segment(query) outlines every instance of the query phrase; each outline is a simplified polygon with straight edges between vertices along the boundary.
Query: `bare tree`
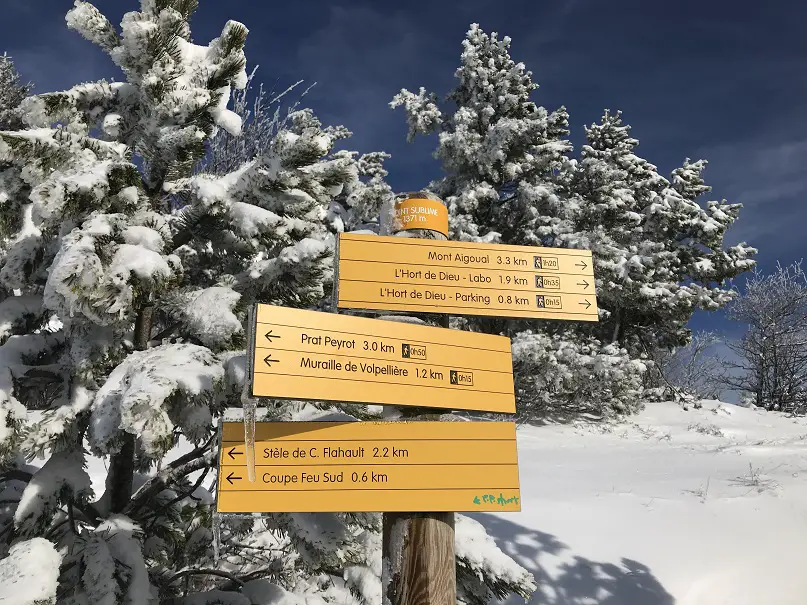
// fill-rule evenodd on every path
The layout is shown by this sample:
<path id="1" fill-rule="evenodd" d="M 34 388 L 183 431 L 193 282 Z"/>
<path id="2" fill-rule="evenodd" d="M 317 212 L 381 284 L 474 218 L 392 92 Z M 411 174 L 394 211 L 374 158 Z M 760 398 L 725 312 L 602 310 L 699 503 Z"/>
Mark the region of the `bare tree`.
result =
<path id="1" fill-rule="evenodd" d="M 691 341 L 686 346 L 671 350 L 659 350 L 654 361 L 666 386 L 683 395 L 688 395 L 698 399 L 719 399 L 723 387 L 721 377 L 722 362 L 715 352 L 715 347 L 722 341 L 714 332 L 702 332 L 693 335 Z"/>
<path id="2" fill-rule="evenodd" d="M 778 410 L 800 414 L 807 412 L 807 277 L 799 262 L 785 267 L 778 265 L 774 273 L 765 276 L 756 270 L 748 280 L 745 293 L 737 297 L 728 310 L 729 317 L 748 326 L 742 338 L 727 345 L 739 356 L 739 361 L 727 361 L 723 381 L 730 388 L 743 392 L 754 405 L 770 410 Z"/>

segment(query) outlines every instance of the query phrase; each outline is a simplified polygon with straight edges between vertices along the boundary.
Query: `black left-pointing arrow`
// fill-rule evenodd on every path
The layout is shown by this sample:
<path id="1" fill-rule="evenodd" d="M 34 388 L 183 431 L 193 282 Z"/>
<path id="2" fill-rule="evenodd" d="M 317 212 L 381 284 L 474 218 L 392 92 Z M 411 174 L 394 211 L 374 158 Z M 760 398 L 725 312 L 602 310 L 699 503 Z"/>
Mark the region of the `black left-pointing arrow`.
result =
<path id="1" fill-rule="evenodd" d="M 278 335 L 273 334 L 273 330 L 269 330 L 265 335 L 265 338 L 270 342 L 272 342 L 274 338 L 275 339 L 280 338 L 280 336 Z"/>
<path id="2" fill-rule="evenodd" d="M 269 366 L 273 363 L 279 362 L 279 360 L 274 358 L 273 358 L 271 354 L 268 354 L 264 359 L 265 363 Z"/>
<path id="3" fill-rule="evenodd" d="M 227 481 L 231 484 L 233 484 L 235 480 L 239 480 L 242 478 L 238 476 L 234 476 L 233 472 L 231 471 L 226 478 Z"/>
<path id="4" fill-rule="evenodd" d="M 583 300 L 585 301 L 579 303 L 580 305 L 584 305 L 586 309 L 590 308 L 591 304 L 590 301 L 586 300 Z"/>
<path id="5" fill-rule="evenodd" d="M 229 457 L 234 460 L 236 455 L 241 455 L 244 453 L 235 451 L 235 447 L 233 447 L 227 452 Z"/>

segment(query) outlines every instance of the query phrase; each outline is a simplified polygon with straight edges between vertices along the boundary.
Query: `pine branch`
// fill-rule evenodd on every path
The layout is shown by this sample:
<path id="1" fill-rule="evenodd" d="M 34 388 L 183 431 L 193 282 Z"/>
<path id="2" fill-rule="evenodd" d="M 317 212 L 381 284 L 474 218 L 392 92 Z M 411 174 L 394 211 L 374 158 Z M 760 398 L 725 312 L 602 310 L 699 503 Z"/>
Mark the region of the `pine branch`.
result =
<path id="1" fill-rule="evenodd" d="M 73 507 L 82 513 L 88 522 L 96 526 L 102 517 L 92 504 L 88 503 L 73 502 Z M 33 477 L 33 473 L 16 469 L 12 469 L 0 474 L 0 483 L 8 481 L 20 481 L 28 484 Z"/>
<path id="2" fill-rule="evenodd" d="M 230 582 L 234 583 L 240 587 L 244 585 L 243 581 L 231 573 L 220 570 L 210 569 L 187 569 L 179 572 L 170 578 L 166 583 L 171 584 L 185 576 L 192 575 L 208 575 L 221 577 L 230 580 Z"/>
<path id="3" fill-rule="evenodd" d="M 215 433 L 213 433 L 204 444 L 181 456 L 167 465 L 165 469 L 172 469 L 184 464 L 187 462 L 205 455 L 207 450 L 215 438 Z"/>
<path id="4" fill-rule="evenodd" d="M 242 576 L 240 582 L 237 578 L 220 586 L 219 589 L 225 591 L 237 590 L 242 585 L 255 579 L 261 579 L 276 572 L 277 571 L 269 567 L 254 570 Z M 335 575 L 340 578 L 343 573 L 341 569 Z M 321 568 L 322 573 L 330 573 L 327 569 Z"/>
<path id="5" fill-rule="evenodd" d="M 172 334 L 179 328 L 181 324 L 177 321 L 151 338 L 152 341 L 161 341 L 168 337 Z"/>
<path id="6" fill-rule="evenodd" d="M 188 497 L 192 497 L 192 494 L 199 488 L 211 469 L 207 467 L 194 484 L 189 491 L 181 492 L 153 513 L 153 519 L 150 525 L 150 529 L 154 526 L 161 514 L 175 504 Z"/>
<path id="7" fill-rule="evenodd" d="M 126 507 L 123 511 L 124 514 L 128 514 L 146 504 L 159 493 L 177 480 L 194 472 L 208 467 L 214 462 L 214 452 L 208 452 L 204 456 L 172 468 L 169 467 L 158 473 L 137 490 Z"/>

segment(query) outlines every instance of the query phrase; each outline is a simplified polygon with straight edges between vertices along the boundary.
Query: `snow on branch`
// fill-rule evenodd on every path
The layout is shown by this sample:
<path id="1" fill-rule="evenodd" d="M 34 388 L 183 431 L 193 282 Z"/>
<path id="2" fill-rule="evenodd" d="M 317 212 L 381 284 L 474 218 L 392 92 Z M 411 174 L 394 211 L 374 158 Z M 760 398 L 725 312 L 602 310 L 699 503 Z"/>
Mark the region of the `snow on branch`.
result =
<path id="1" fill-rule="evenodd" d="M 63 334 L 40 333 L 12 336 L 0 347 L 0 451 L 3 450 L 4 443 L 12 437 L 14 424 L 21 422 L 26 418 L 26 409 L 15 396 L 15 381 L 33 366 L 28 366 L 27 361 L 54 349 L 63 342 Z"/>
<path id="2" fill-rule="evenodd" d="M 214 350 L 224 348 L 236 338 L 243 336 L 243 327 L 241 321 L 233 311 L 242 295 L 228 287 L 216 286 L 209 288 L 167 293 L 160 303 L 160 307 L 173 319 L 180 323 L 185 332 L 197 339 L 201 344 Z"/>
<path id="3" fill-rule="evenodd" d="M 36 605 L 55 601 L 62 555 L 53 543 L 43 538 L 38 537 L 20 542 L 11 547 L 6 558 L 0 560 L 0 602 L 4 605 Z"/>
<path id="4" fill-rule="evenodd" d="M 404 89 L 394 96 L 389 106 L 394 109 L 402 105 L 406 114 L 409 127 L 407 137 L 408 142 L 412 142 L 417 134 L 427 134 L 433 132 L 442 122 L 442 115 L 438 107 L 436 96 L 432 93 L 428 93 L 422 86 L 417 94 Z"/>
<path id="5" fill-rule="evenodd" d="M 103 541 L 104 548 L 96 553 L 103 556 L 94 559 L 87 557 L 85 563 L 90 562 L 100 566 L 106 566 L 106 572 L 96 567 L 93 574 L 83 578 L 83 583 L 88 593 L 102 600 L 91 599 L 92 603 L 109 601 L 119 594 L 122 598 L 113 602 L 131 605 L 148 605 L 151 601 L 152 588 L 142 550 L 143 530 L 125 515 L 112 515 L 98 526 L 94 531 L 94 537 Z M 100 586 L 88 587 L 88 583 L 94 576 L 106 579 L 104 585 L 110 590 L 106 594 L 100 593 Z"/>
<path id="6" fill-rule="evenodd" d="M 488 535 L 483 525 L 471 518 L 461 514 L 455 514 L 455 551 L 458 569 L 458 598 L 475 605 L 484 605 L 489 602 L 491 596 L 501 599 L 514 592 L 527 600 L 537 587 L 532 574 L 499 549 L 492 537 Z"/>
<path id="7" fill-rule="evenodd" d="M 161 345 L 145 351 L 138 351 L 131 354 L 111 372 L 105 384 L 99 389 L 92 406 L 90 433 L 90 444 L 103 454 L 115 451 L 117 438 L 121 431 L 138 436 L 148 457 L 159 458 L 173 446 L 173 433 L 175 425 L 179 425 L 190 440 L 203 438 L 212 420 L 210 404 L 224 374 L 224 368 L 210 350 L 201 346 L 180 343 Z"/>
<path id="8" fill-rule="evenodd" d="M 0 302 L 0 345 L 2 345 L 8 337 L 12 335 L 16 329 L 20 329 L 29 321 L 40 318 L 43 314 L 42 303 L 41 296 L 31 295 L 25 296 L 11 296 Z"/>
<path id="9" fill-rule="evenodd" d="M 90 478 L 84 467 L 85 461 L 82 452 L 76 451 L 52 456 L 46 462 L 33 476 L 25 488 L 15 513 L 15 528 L 23 535 L 31 535 L 40 532 L 50 524 L 59 505 L 65 500 L 85 502 L 92 493 Z"/>

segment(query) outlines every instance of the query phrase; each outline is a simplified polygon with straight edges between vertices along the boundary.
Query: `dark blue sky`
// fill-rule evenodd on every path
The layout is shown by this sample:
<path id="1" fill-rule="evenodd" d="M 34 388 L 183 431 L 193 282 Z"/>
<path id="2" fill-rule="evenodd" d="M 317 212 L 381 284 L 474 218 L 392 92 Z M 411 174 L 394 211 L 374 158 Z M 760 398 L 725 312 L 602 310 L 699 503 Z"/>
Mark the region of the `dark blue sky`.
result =
<path id="1" fill-rule="evenodd" d="M 583 126 L 599 119 L 604 108 L 621 109 L 641 143 L 639 153 L 658 166 L 665 175 L 686 157 L 710 160 L 706 178 L 714 188 L 713 197 L 746 204 L 741 219 L 729 235 L 732 243 L 743 239 L 760 249 L 760 268 L 770 270 L 778 260 L 786 264 L 802 258 L 807 250 L 807 99 L 807 3 L 791 0 L 740 0 L 655 2 L 647 0 L 488 0 L 383 2 L 298 0 L 286 3 L 252 0 L 203 0 L 192 24 L 194 41 L 204 44 L 219 33 L 227 18 L 242 21 L 250 30 L 246 53 L 250 66 L 260 65 L 258 76 L 271 88 L 281 90 L 298 79 L 317 83 L 305 102 L 327 123 L 344 124 L 355 133 L 349 146 L 360 151 L 384 150 L 392 154 L 389 179 L 396 190 L 418 189 L 440 173 L 431 155 L 433 139 L 407 144 L 404 114 L 386 106 L 398 89 L 424 87 L 443 96 L 453 85 L 453 73 L 458 64 L 462 38 L 471 22 L 512 37 L 513 59 L 524 62 L 541 86 L 534 99 L 551 110 L 562 104 L 570 111 L 573 143 L 579 148 Z M 73 3 L 68 0 L 0 0 L 0 51 L 7 50 L 26 79 L 34 80 L 38 92 L 66 88 L 80 81 L 120 77 L 104 54 L 66 28 L 63 15 Z M 125 11 L 137 9 L 137 0 L 97 0 L 96 5 L 116 24 Z M 700 314 L 692 327 L 727 328 L 719 316 Z"/>

